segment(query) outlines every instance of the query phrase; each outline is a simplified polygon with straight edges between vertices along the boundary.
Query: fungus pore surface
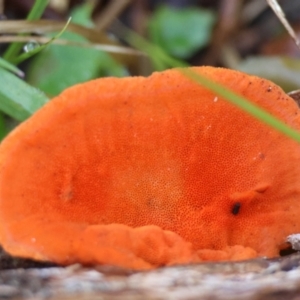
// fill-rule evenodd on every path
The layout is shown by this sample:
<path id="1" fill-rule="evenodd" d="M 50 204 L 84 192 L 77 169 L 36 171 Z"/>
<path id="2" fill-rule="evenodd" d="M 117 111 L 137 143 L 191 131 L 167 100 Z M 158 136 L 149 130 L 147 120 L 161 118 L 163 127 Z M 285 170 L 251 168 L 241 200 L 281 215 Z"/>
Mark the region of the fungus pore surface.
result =
<path id="1" fill-rule="evenodd" d="M 277 257 L 288 235 L 300 232 L 300 184 L 300 145 L 262 123 L 210 91 L 187 78 L 177 69 L 152 74 L 149 78 L 138 77 L 118 79 L 114 78 L 99 79 L 71 87 L 55 98 L 12 132 L 0 145 L 0 242 L 6 251 L 17 256 L 51 261 L 65 265 L 78 262 L 87 265 L 108 264 L 135 269 L 149 269 L 160 266 L 201 261 L 245 259 L 260 256 Z M 271 113 L 295 129 L 300 129 L 299 109 L 294 101 L 272 82 L 236 71 L 209 67 L 196 67 L 192 70 L 228 87 Z"/>

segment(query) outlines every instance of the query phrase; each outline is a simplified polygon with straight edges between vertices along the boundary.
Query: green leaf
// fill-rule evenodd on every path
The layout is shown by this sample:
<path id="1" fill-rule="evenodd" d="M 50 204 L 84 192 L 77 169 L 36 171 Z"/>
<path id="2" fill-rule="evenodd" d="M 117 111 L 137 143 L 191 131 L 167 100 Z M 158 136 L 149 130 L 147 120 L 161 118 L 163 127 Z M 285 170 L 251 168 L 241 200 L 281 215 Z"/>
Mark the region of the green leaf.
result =
<path id="1" fill-rule="evenodd" d="M 38 90 L 32 87 L 8 71 L 0 67 L 1 88 L 0 89 L 0 110 L 13 118 L 17 120 L 22 121 L 31 116 L 34 112 L 45 104 L 48 100 L 45 95 Z"/>
<path id="2" fill-rule="evenodd" d="M 127 75 L 125 69 L 113 60 L 107 53 L 91 48 L 84 48 L 72 45 L 55 45 L 51 44 L 43 51 L 36 56 L 32 61 L 28 70 L 27 77 L 28 82 L 42 90 L 47 94 L 53 96 L 58 94 L 64 89 L 77 83 L 86 81 L 97 77 L 106 75 L 121 76 Z M 87 25 L 91 25 L 91 7 L 88 3 L 79 7 L 72 15 L 72 22 Z M 85 38 L 77 34 L 70 32 L 64 32 L 61 38 L 76 42 L 87 42 Z"/>
<path id="3" fill-rule="evenodd" d="M 151 40 L 171 55 L 180 58 L 188 58 L 196 51 L 206 46 L 210 39 L 213 26 L 215 22 L 215 16 L 211 11 L 202 9 L 194 8 L 178 9 L 167 6 L 162 6 L 157 9 L 149 23 L 149 32 Z"/>
<path id="4" fill-rule="evenodd" d="M 76 7 L 72 12 L 72 22 L 86 27 L 93 27 L 94 25 L 94 24 L 91 17 L 93 9 L 93 5 L 89 4 L 91 3 L 86 3 L 86 4 L 79 6 Z"/>

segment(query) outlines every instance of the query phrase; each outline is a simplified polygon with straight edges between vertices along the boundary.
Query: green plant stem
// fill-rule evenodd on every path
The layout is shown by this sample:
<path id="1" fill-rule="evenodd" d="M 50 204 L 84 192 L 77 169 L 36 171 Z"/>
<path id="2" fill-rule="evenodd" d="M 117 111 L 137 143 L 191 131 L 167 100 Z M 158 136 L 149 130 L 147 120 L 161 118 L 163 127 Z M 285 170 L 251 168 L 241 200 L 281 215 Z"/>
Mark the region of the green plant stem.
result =
<path id="1" fill-rule="evenodd" d="M 36 0 L 33 6 L 26 19 L 30 21 L 39 19 L 42 15 L 46 8 L 49 2 L 49 0 Z M 8 48 L 4 54 L 3 57 L 6 61 L 12 62 L 17 55 L 18 55 L 21 50 L 23 46 L 21 43 L 12 43 Z"/>

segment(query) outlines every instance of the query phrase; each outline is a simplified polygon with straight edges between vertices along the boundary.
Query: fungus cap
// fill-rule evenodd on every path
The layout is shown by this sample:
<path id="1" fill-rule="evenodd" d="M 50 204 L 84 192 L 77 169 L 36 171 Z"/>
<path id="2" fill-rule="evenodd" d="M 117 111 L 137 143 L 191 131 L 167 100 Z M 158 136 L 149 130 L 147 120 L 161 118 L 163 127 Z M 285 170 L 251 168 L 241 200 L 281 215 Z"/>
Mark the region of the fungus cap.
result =
<path id="1" fill-rule="evenodd" d="M 231 260 L 262 256 L 276 256 L 288 235 L 300 232 L 299 212 L 300 145 L 255 119 L 212 92 L 188 79 L 176 68 L 147 77 L 100 79 L 77 85 L 66 90 L 18 127 L 0 145 L 0 242 L 9 253 L 19 256 L 51 261 L 66 265 L 77 262 L 88 264 L 106 263 L 136 269 L 147 269 L 159 266 L 205 260 Z M 209 67 L 197 67 L 192 70 L 228 87 L 258 105 L 296 129 L 300 129 L 299 109 L 292 99 L 270 81 L 236 71 Z"/>

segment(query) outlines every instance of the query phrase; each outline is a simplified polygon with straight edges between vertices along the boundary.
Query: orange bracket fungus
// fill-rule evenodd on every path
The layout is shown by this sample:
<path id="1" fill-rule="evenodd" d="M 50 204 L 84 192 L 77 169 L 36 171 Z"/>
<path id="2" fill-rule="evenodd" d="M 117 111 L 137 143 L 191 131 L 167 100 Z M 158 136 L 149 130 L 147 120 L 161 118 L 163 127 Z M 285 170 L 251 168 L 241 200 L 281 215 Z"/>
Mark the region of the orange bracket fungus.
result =
<path id="1" fill-rule="evenodd" d="M 98 79 L 69 88 L 46 105 L 12 132 L 0 145 L 0 244 L 12 255 L 50 261 L 65 265 L 78 262 L 86 265 L 107 264 L 142 270 L 168 265 L 202 261 L 247 259 L 260 256 L 277 257 L 288 235 L 300 232 L 300 162 L 300 145 L 259 121 L 210 91 L 187 78 L 176 68 L 147 77 Z M 294 101 L 270 81 L 231 70 L 208 67 L 192 68 L 192 70 L 228 87 L 271 113 L 295 129 L 300 130 L 299 109 Z"/>

